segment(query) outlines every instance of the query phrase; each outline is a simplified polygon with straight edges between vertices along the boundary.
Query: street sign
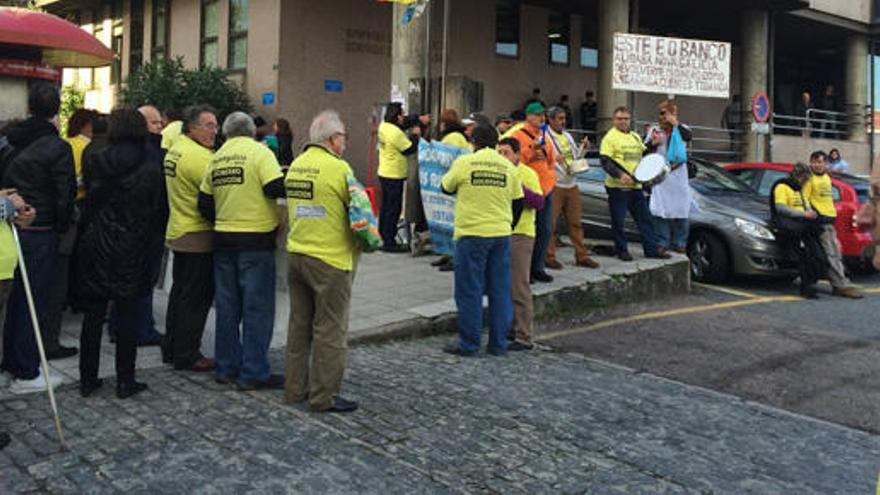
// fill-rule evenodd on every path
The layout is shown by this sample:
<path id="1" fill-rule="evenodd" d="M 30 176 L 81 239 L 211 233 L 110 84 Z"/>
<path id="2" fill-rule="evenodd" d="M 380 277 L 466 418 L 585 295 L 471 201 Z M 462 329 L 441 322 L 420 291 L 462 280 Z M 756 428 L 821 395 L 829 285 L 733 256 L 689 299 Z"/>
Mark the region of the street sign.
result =
<path id="1" fill-rule="evenodd" d="M 267 92 L 262 94 L 262 104 L 265 106 L 273 105 L 275 102 L 275 93 L 273 92 Z"/>
<path id="2" fill-rule="evenodd" d="M 751 132 L 755 134 L 770 134 L 770 128 L 769 123 L 765 122 L 752 122 L 751 125 Z"/>
<path id="3" fill-rule="evenodd" d="M 325 92 L 336 93 L 343 93 L 343 82 L 340 80 L 324 80 L 324 86 Z"/>
<path id="4" fill-rule="evenodd" d="M 769 98 L 765 92 L 757 92 L 752 99 L 752 112 L 757 123 L 765 123 L 769 120 L 771 108 Z"/>

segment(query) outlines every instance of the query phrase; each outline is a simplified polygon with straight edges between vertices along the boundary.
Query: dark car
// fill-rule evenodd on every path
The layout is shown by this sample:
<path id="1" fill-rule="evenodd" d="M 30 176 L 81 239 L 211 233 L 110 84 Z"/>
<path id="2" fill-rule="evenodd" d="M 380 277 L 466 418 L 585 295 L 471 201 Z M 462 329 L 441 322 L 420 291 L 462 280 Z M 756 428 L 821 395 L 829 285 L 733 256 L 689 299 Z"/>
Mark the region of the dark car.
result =
<path id="1" fill-rule="evenodd" d="M 690 162 L 696 166 L 697 174 L 691 181 L 695 204 L 690 220 L 690 234 L 687 252 L 690 260 L 693 280 L 709 282 L 721 282 L 733 275 L 744 276 L 787 277 L 796 273 L 796 264 L 786 254 L 768 225 L 770 214 L 768 202 L 748 185 L 714 163 L 693 157 Z M 588 238 L 611 239 L 611 234 L 607 195 L 604 185 L 605 173 L 598 164 L 598 157 L 591 157 L 591 169 L 577 176 L 583 207 L 582 223 Z M 628 238 L 638 241 L 639 234 L 633 221 L 627 216 L 626 230 Z"/>

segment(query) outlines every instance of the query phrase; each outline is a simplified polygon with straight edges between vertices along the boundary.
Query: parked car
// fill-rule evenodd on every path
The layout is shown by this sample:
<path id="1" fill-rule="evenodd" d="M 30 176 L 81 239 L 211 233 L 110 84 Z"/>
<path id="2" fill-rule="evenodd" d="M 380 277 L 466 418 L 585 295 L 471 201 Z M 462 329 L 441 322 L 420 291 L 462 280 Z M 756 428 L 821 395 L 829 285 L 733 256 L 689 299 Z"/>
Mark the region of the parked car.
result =
<path id="1" fill-rule="evenodd" d="M 687 253 L 690 260 L 692 277 L 696 281 L 721 282 L 733 275 L 743 276 L 787 277 L 796 274 L 796 262 L 787 256 L 768 225 L 770 214 L 767 200 L 758 195 L 751 187 L 717 165 L 703 159 L 691 158 L 691 163 L 697 167 L 697 175 L 691 181 L 695 204 L 690 220 L 690 235 Z M 599 165 L 597 156 L 589 157 L 591 168 L 577 177 L 583 205 L 582 221 L 587 237 L 591 239 L 611 239 L 610 219 L 604 182 L 606 173 Z M 626 231 L 631 241 L 638 241 L 639 235 L 634 222 L 627 216 Z"/>
<path id="2" fill-rule="evenodd" d="M 838 215 L 835 227 L 845 261 L 852 267 L 865 268 L 870 266 L 869 252 L 872 247 L 871 236 L 866 232 L 861 232 L 855 220 L 855 214 L 863 204 L 868 202 L 870 187 L 869 180 L 852 175 L 832 173 L 832 195 Z M 788 175 L 792 168 L 793 164 L 769 163 L 747 163 L 729 165 L 724 168 L 748 184 L 764 197 L 769 197 L 772 185 L 780 179 Z"/>

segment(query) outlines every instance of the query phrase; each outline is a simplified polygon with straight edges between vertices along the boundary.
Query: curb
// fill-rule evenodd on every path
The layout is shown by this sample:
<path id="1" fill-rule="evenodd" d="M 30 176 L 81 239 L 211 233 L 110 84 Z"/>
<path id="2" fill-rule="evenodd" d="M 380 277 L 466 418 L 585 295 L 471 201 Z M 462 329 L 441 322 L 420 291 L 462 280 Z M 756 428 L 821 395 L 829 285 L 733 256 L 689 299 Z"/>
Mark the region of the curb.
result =
<path id="1" fill-rule="evenodd" d="M 534 297 L 535 321 L 548 321 L 575 314 L 582 315 L 595 311 L 636 302 L 647 302 L 662 299 L 670 295 L 686 293 L 691 290 L 690 269 L 687 260 L 626 274 L 609 275 L 598 281 L 567 287 Z M 417 317 L 407 320 L 359 331 L 348 339 L 349 346 L 377 345 L 392 341 L 411 340 L 446 334 L 454 334 L 457 330 L 457 316 L 453 311 L 433 318 Z"/>

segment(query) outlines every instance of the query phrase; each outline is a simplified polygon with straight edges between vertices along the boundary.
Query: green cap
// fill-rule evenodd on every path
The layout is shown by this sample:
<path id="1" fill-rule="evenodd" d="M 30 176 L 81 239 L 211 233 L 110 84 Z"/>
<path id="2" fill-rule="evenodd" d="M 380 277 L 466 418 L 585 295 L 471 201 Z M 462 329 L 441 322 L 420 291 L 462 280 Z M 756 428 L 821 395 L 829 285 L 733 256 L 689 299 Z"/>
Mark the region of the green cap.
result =
<path id="1" fill-rule="evenodd" d="M 544 113 L 546 109 L 541 103 L 537 102 L 533 102 L 526 107 L 525 112 L 527 115 L 542 114 Z"/>

